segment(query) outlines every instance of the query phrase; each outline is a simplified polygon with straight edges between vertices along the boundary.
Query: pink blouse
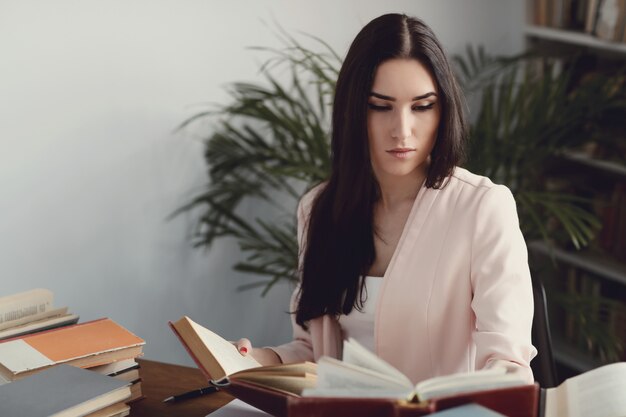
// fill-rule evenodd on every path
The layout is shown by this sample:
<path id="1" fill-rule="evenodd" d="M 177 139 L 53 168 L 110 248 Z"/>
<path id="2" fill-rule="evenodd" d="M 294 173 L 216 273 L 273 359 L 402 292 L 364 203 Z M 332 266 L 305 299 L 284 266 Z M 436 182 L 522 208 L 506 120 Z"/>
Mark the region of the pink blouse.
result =
<path id="1" fill-rule="evenodd" d="M 444 189 L 420 188 L 395 251 L 385 274 L 377 303 L 374 330 L 374 348 L 378 355 L 404 373 L 415 383 L 431 377 L 495 366 L 505 366 L 523 374 L 532 383 L 533 377 L 529 364 L 537 352 L 531 343 L 531 326 L 533 314 L 533 300 L 526 245 L 520 229 L 514 198 L 507 187 L 493 184 L 488 178 L 473 174 L 463 168 L 456 168 Z M 294 341 L 273 348 L 285 363 L 307 360 L 316 360 L 323 355 L 341 358 L 343 335 L 336 317 L 324 316 L 310 320 L 308 331 L 295 324 L 295 314 L 292 318 Z M 306 242 L 306 226 L 312 201 L 323 184 L 304 195 L 298 209 L 298 237 L 302 251 Z M 291 300 L 291 311 L 295 311 L 297 288 Z"/>

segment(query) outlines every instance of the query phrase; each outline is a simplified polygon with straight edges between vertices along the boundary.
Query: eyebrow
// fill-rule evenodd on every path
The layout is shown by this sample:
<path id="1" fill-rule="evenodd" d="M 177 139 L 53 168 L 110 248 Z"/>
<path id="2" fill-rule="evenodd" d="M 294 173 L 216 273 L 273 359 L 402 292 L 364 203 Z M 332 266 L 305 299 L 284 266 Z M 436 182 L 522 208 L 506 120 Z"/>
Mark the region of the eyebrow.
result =
<path id="1" fill-rule="evenodd" d="M 372 91 L 369 95 L 380 99 L 391 101 L 396 101 L 396 98 L 377 93 Z M 437 94 L 433 92 L 429 92 L 427 93 L 419 96 L 413 97 L 411 101 L 415 101 L 423 99 L 432 96 L 437 96 Z"/>

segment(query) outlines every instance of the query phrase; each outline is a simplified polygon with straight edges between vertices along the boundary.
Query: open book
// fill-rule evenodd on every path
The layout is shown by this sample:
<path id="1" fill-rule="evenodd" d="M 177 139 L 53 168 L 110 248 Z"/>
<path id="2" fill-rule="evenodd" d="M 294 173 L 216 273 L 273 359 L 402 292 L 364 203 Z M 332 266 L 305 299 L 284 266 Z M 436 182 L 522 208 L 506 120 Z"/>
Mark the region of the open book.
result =
<path id="1" fill-rule="evenodd" d="M 451 396 L 456 394 L 527 385 L 521 376 L 509 373 L 504 368 L 497 368 L 430 378 L 415 385 L 401 372 L 362 346 L 355 339 L 351 338 L 344 342 L 343 361 L 327 357 L 323 357 L 318 360 L 317 384 L 315 388 L 304 390 L 303 396 L 328 397 L 389 398 L 403 399 L 412 402 L 425 401 L 430 399 Z"/>
<path id="2" fill-rule="evenodd" d="M 415 404 L 414 386 L 404 375 L 353 341 L 346 342 L 344 349 L 344 358 L 348 363 L 322 357 L 317 364 L 307 362 L 263 367 L 250 356 L 242 356 L 231 343 L 185 316 L 178 321 L 168 323 L 204 375 L 215 385 L 241 400 L 275 416 L 305 416 L 336 415 L 339 408 L 343 417 L 370 415 L 395 415 L 397 407 L 403 415 L 421 415 L 471 402 L 477 403 L 497 411 L 522 410 L 537 410 L 538 389 L 536 385 L 526 385 L 517 377 L 495 370 L 437 378 L 418 384 L 421 399 L 449 395 L 446 399 L 439 398 Z M 460 391 L 482 390 L 476 393 L 454 395 Z M 307 395 L 323 395 L 327 398 L 303 397 Z M 484 391 L 497 386 L 497 391 Z M 371 414 L 378 409 L 381 414 Z M 410 396 L 412 401 L 404 400 Z M 330 395 L 344 396 L 339 398 Z"/>
<path id="3" fill-rule="evenodd" d="M 77 323 L 79 316 L 68 312 L 68 307 L 55 308 L 53 305 L 54 294 L 50 290 L 38 288 L 27 291 L 2 297 L 0 297 L 0 340 L 16 337 L 45 330 Z"/>
<path id="4" fill-rule="evenodd" d="M 544 417 L 566 416 L 571 417 L 621 417 L 626 416 L 626 362 L 619 362 L 600 367 L 568 379 L 557 387 L 546 389 L 545 412 Z"/>
<path id="5" fill-rule="evenodd" d="M 316 364 L 308 362 L 262 367 L 252 356 L 242 356 L 234 345 L 208 329 L 196 323 L 185 315 L 177 321 L 169 324 L 205 376 L 216 386 L 224 388 L 242 384 L 258 386 L 264 389 L 273 391 L 280 395 L 299 396 L 304 389 L 314 387 L 316 383 Z"/>

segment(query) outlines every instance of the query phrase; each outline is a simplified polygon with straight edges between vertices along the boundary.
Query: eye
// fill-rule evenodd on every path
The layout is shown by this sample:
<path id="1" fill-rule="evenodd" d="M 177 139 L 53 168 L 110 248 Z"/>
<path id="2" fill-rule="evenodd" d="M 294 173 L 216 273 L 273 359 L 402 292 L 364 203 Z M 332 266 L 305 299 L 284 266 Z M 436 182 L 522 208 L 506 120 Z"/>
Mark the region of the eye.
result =
<path id="1" fill-rule="evenodd" d="M 430 103 L 430 104 L 423 106 L 413 106 L 412 109 L 414 111 L 418 111 L 420 112 L 429 110 L 433 108 L 435 104 L 436 103 Z"/>
<path id="2" fill-rule="evenodd" d="M 371 103 L 368 103 L 369 110 L 370 109 L 376 111 L 382 112 L 391 110 L 391 106 L 382 106 Z"/>

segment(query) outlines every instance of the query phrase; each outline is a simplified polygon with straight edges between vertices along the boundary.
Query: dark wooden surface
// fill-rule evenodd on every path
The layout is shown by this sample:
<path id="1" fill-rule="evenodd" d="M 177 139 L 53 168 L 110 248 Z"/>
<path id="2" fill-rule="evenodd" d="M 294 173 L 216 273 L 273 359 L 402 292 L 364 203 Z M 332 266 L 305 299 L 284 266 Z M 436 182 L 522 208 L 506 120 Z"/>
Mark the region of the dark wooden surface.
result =
<path id="1" fill-rule="evenodd" d="M 162 403 L 163 399 L 175 394 L 179 394 L 207 386 L 207 380 L 197 368 L 193 368 L 142 359 L 138 359 L 140 366 L 140 375 L 142 379 L 142 391 L 145 398 L 131 404 L 130 417 L 203 417 L 230 401 L 233 397 L 223 392 L 210 394 L 187 400 L 171 403 Z"/>

